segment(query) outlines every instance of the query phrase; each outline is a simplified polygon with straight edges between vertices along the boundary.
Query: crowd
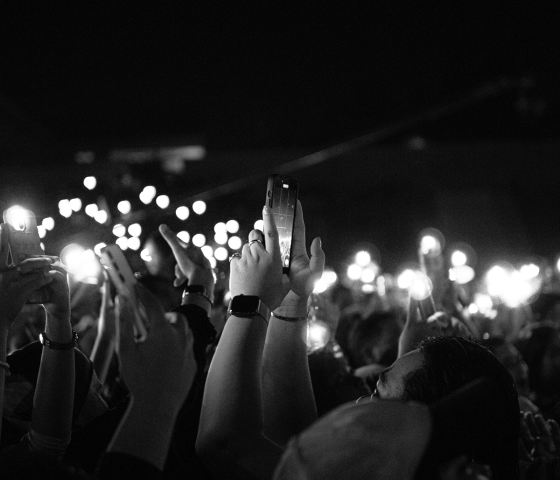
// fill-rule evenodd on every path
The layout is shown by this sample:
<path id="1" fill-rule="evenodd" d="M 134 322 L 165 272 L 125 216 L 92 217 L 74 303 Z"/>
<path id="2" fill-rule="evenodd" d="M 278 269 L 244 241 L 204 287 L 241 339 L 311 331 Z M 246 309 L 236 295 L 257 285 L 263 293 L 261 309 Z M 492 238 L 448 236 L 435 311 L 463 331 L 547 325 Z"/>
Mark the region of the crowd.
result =
<path id="1" fill-rule="evenodd" d="M 97 291 L 72 296 L 65 267 L 58 257 L 42 255 L 12 259 L 3 224 L 0 266 L 0 330 L 1 478 L 66 479 L 308 479 L 559 479 L 560 473 L 560 332 L 554 297 L 537 313 L 526 305 L 502 309 L 494 320 L 468 311 L 461 299 L 462 292 L 432 260 L 422 266 L 434 289 L 427 298 L 407 297 L 406 308 L 390 291 L 362 294 L 338 285 L 320 294 L 312 293 L 324 270 L 325 255 L 320 237 L 307 243 L 302 207 L 298 201 L 289 274 L 283 274 L 277 229 L 269 207 L 263 209 L 263 231 L 253 230 L 238 254 L 231 256 L 227 303 L 209 262 L 199 248 L 185 244 L 164 224 L 147 239 L 152 256 L 132 295 L 117 294 L 107 275 Z M 313 345 L 308 341 L 309 323 L 320 319 L 331 333 L 325 344 Z M 135 317 L 140 309 L 150 329 L 146 341 L 136 341 Z M 51 301 L 29 304 L 28 299 L 47 288 Z"/>

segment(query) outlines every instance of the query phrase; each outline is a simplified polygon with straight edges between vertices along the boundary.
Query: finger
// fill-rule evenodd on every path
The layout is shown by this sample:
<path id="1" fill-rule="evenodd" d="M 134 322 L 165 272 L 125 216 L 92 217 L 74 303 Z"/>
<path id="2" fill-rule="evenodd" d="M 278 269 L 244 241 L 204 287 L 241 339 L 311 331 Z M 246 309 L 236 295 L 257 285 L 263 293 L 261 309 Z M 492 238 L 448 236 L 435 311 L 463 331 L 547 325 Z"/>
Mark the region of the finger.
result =
<path id="1" fill-rule="evenodd" d="M 292 238 L 292 243 L 294 251 L 297 254 L 306 253 L 306 233 L 304 220 L 301 202 L 297 199 L 294 227 Z"/>
<path id="2" fill-rule="evenodd" d="M 249 234 L 248 238 L 249 242 L 254 241 L 259 241 L 263 243 L 264 245 L 265 240 L 264 233 L 259 229 L 253 229 Z"/>
<path id="3" fill-rule="evenodd" d="M 530 452 L 526 447 L 523 442 L 519 441 L 518 444 L 518 453 L 519 459 L 528 462 L 530 462 L 532 459 Z"/>
<path id="4" fill-rule="evenodd" d="M 175 278 L 173 283 L 174 287 L 178 287 L 182 285 L 187 279 L 187 278 L 183 273 L 179 265 L 177 263 L 175 266 Z"/>
<path id="5" fill-rule="evenodd" d="M 551 436 L 556 448 L 556 452 L 560 452 L 560 427 L 556 421 L 552 419 L 549 419 L 548 422 L 549 425 L 551 430 Z"/>
<path id="6" fill-rule="evenodd" d="M 322 243 L 320 237 L 316 237 L 313 241 L 311 245 L 311 256 L 309 266 L 312 273 L 316 278 L 320 278 L 323 273 L 325 262 L 325 254 L 322 248 Z"/>
<path id="7" fill-rule="evenodd" d="M 117 353 L 119 354 L 125 351 L 129 351 L 134 348 L 134 313 L 132 305 L 127 297 L 122 295 L 117 295 L 115 300 L 116 310 L 116 316 L 117 320 L 116 325 L 116 337 Z"/>
<path id="8" fill-rule="evenodd" d="M 18 265 L 19 268 L 19 272 L 23 275 L 27 274 L 33 271 L 43 268 L 51 266 L 53 262 L 51 258 L 45 257 L 38 257 L 34 258 L 29 258 L 25 260 Z"/>
<path id="9" fill-rule="evenodd" d="M 243 258 L 248 259 L 253 258 L 253 255 L 251 251 L 249 243 L 245 243 L 242 248 L 241 255 L 242 255 L 240 259 Z M 231 260 L 234 261 L 235 261 L 237 260 L 235 259 L 240 257 L 235 257 Z"/>
<path id="10" fill-rule="evenodd" d="M 530 412 L 526 412 L 524 415 L 525 424 L 526 424 L 532 437 L 534 438 L 539 437 L 539 431 L 534 418 L 533 414 Z"/>
<path id="11" fill-rule="evenodd" d="M 520 423 L 520 439 L 521 441 L 524 445 L 528 452 L 532 452 L 531 451 L 534 445 L 534 440 L 527 426 L 525 421 L 522 419 Z"/>
<path id="12" fill-rule="evenodd" d="M 277 228 L 275 223 L 274 216 L 268 206 L 263 207 L 263 219 L 264 227 L 265 243 L 266 251 L 272 254 L 273 258 L 280 263 L 281 259 L 280 249 Z"/>
<path id="13" fill-rule="evenodd" d="M 254 254 L 258 254 L 258 252 L 265 252 L 264 239 L 264 235 L 259 229 L 255 229 L 250 232 L 248 239 L 249 239 L 249 246 Z"/>
<path id="14" fill-rule="evenodd" d="M 409 300 L 407 318 L 407 323 L 418 322 L 420 321 L 421 317 L 419 314 L 418 302 L 413 297 L 409 296 Z"/>
<path id="15" fill-rule="evenodd" d="M 549 426 L 542 416 L 542 415 L 538 414 L 534 416 L 535 422 L 539 431 L 539 435 L 542 437 L 546 437 L 550 436 L 550 431 Z"/>
<path id="16" fill-rule="evenodd" d="M 178 239 L 173 231 L 167 226 L 167 225 L 163 224 L 159 226 L 159 230 L 163 237 L 166 241 L 170 247 L 174 255 L 177 262 L 184 270 L 188 270 L 194 268 L 193 262 L 186 253 L 184 248 L 180 244 Z"/>
<path id="17" fill-rule="evenodd" d="M 36 276 L 25 283 L 25 285 L 20 288 L 19 293 L 21 297 L 27 299 L 30 295 L 33 292 L 51 283 L 54 280 L 50 277 L 40 276 Z"/>

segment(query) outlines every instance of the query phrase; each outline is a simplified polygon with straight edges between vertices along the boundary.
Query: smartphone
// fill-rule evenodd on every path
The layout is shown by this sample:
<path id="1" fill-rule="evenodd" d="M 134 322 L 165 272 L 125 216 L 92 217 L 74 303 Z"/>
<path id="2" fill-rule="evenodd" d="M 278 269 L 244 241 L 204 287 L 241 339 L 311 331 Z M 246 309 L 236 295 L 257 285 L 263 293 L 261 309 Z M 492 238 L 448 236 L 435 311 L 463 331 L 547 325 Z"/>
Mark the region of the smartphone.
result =
<path id="1" fill-rule="evenodd" d="M 267 187 L 267 195 L 266 200 L 267 204 L 271 209 L 278 230 L 283 272 L 288 274 L 290 270 L 292 247 L 292 238 L 295 221 L 299 185 L 297 179 L 282 175 L 274 174 L 269 177 Z"/>
<path id="2" fill-rule="evenodd" d="M 37 226 L 36 218 L 33 212 L 17 205 L 4 211 L 3 214 L 4 223 L 2 227 L 2 235 L 6 235 L 5 243 L 7 246 L 6 265 L 0 266 L 0 268 L 4 268 L 8 266 L 17 266 L 28 257 L 45 255 L 40 239 Z M 33 292 L 27 300 L 27 304 L 39 304 L 50 303 L 52 299 L 52 289 L 47 285 Z"/>
<path id="3" fill-rule="evenodd" d="M 146 340 L 149 332 L 149 321 L 145 309 L 137 297 L 135 287 L 138 281 L 119 246 L 114 244 L 104 247 L 101 251 L 101 262 L 106 270 L 112 283 L 118 294 L 125 296 L 129 299 L 134 311 L 134 329 L 135 341 L 139 343 Z"/>

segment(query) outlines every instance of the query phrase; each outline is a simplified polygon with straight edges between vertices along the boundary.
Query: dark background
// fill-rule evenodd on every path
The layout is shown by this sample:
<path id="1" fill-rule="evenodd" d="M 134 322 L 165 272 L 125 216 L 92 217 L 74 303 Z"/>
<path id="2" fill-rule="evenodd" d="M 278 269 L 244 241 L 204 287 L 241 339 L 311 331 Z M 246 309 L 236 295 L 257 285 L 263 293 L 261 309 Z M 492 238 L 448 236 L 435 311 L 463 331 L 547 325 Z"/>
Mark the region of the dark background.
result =
<path id="1" fill-rule="evenodd" d="M 145 232 L 166 220 L 174 227 L 209 234 L 215 222 L 236 218 L 242 223 L 244 236 L 260 213 L 267 176 L 285 163 L 373 132 L 377 134 L 337 155 L 328 150 L 324 161 L 308 167 L 298 162 L 285 169 L 298 178 L 310 236 L 321 235 L 331 265 L 337 266 L 365 240 L 378 246 L 383 266 L 390 270 L 415 257 L 416 237 L 424 227 L 439 227 L 450 244 L 461 240 L 473 245 L 482 263 L 499 258 L 515 259 L 537 253 L 553 259 L 560 250 L 560 156 L 560 4 L 548 2 L 450 2 L 444 5 L 424 2 L 270 2 L 191 2 L 178 7 L 160 4 L 138 6 L 85 4 L 39 6 L 7 1 L 0 6 L 0 203 L 3 209 L 17 202 L 35 211 L 38 217 L 53 216 L 58 224 L 45 240 L 47 250 L 54 254 L 72 238 L 90 246 L 111 239 L 110 225 L 100 226 L 81 213 L 64 220 L 56 211 L 59 199 L 79 197 L 87 204 L 104 196 L 117 222 L 116 202 L 128 198 L 134 202 L 133 215 L 124 222 L 141 221 Z M 193 215 L 181 226 L 173 216 L 174 209 L 145 208 L 138 200 L 138 192 L 149 183 L 170 196 L 174 207 L 204 197 L 209 210 L 201 217 Z M 186 162 L 182 174 L 166 173 L 156 149 L 160 147 L 202 144 L 208 149 L 204 160 Z M 118 160 L 113 151 L 130 148 L 149 153 L 141 160 Z M 100 182 L 94 193 L 84 190 L 82 178 L 93 173 Z M 77 152 L 92 152 L 93 163 L 77 163 Z"/>

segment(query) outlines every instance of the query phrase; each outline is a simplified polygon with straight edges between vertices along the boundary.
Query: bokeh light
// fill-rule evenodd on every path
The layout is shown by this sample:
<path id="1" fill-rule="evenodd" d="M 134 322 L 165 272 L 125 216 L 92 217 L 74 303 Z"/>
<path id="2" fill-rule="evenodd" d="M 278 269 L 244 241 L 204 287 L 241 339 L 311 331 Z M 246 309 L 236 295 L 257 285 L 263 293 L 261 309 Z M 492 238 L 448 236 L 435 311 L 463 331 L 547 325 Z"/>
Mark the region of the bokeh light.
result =
<path id="1" fill-rule="evenodd" d="M 206 210 L 206 204 L 204 201 L 198 200 L 200 201 L 195 201 L 192 206 L 193 211 L 197 214 L 200 215 L 202 215 Z"/>
<path id="2" fill-rule="evenodd" d="M 195 234 L 192 238 L 192 242 L 195 246 L 200 247 L 204 246 L 206 242 L 206 239 L 204 235 L 199 233 L 197 234 Z"/>
<path id="3" fill-rule="evenodd" d="M 190 213 L 190 211 L 188 207 L 184 206 L 181 206 L 176 209 L 176 215 L 179 219 L 184 221 L 185 220 L 189 217 Z"/>

